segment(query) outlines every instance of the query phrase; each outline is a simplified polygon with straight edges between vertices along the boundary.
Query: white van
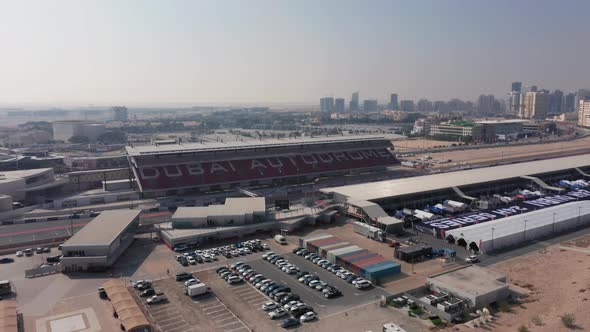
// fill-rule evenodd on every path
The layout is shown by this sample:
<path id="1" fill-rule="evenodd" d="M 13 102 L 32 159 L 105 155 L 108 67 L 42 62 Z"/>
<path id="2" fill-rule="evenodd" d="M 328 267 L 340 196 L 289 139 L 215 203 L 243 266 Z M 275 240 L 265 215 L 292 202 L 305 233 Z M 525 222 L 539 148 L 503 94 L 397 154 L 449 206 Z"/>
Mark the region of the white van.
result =
<path id="1" fill-rule="evenodd" d="M 287 244 L 286 238 L 282 235 L 276 235 L 274 238 L 275 241 L 280 244 L 283 245 Z"/>

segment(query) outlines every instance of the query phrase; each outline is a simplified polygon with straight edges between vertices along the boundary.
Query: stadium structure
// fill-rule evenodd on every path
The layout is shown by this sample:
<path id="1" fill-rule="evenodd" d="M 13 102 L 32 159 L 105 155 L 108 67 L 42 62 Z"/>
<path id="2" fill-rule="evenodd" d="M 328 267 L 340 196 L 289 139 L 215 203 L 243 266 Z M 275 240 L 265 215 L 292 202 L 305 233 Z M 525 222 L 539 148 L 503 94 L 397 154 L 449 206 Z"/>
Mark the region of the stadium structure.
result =
<path id="1" fill-rule="evenodd" d="M 344 206 L 348 214 L 383 229 L 395 218 L 404 219 L 404 227 L 440 238 L 474 251 L 491 251 L 518 246 L 523 242 L 550 237 L 555 234 L 590 225 L 590 155 L 579 155 L 568 157 L 542 160 L 406 178 L 320 189 L 327 195 Z M 457 209 L 444 204 L 450 200 L 463 208 Z"/>
<path id="2" fill-rule="evenodd" d="M 381 169 L 399 164 L 392 152 L 393 146 L 390 139 L 380 136 L 359 136 L 304 138 L 279 140 L 189 143 L 168 142 L 142 146 L 128 146 L 127 151 L 130 166 L 139 190 L 147 197 L 152 196 L 172 195 L 219 190 L 234 187 L 248 187 L 268 184 L 278 186 L 305 182 L 318 177 Z"/>

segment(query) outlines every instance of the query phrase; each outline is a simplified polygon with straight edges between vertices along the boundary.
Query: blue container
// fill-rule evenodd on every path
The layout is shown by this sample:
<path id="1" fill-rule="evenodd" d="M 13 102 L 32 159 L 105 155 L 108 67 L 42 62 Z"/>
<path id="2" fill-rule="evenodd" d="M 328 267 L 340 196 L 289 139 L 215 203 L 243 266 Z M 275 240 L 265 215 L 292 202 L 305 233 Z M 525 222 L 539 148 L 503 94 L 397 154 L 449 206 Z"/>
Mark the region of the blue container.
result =
<path id="1" fill-rule="evenodd" d="M 363 267 L 361 270 L 361 275 L 367 279 L 377 281 L 382 278 L 397 274 L 401 272 L 401 266 L 391 261 L 386 261 L 374 265 Z"/>

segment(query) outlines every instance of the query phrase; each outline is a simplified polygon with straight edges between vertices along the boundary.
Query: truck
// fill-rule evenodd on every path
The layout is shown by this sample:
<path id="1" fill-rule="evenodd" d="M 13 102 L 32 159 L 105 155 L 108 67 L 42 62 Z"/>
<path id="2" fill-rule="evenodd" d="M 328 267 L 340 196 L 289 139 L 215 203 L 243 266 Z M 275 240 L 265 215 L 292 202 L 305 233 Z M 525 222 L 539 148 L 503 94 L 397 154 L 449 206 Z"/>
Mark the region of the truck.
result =
<path id="1" fill-rule="evenodd" d="M 197 296 L 208 293 L 211 289 L 204 283 L 198 283 L 196 284 L 190 285 L 186 287 L 185 288 L 184 290 L 185 294 L 191 297 Z"/>
<path id="2" fill-rule="evenodd" d="M 386 238 L 386 236 L 384 232 L 378 228 L 365 224 L 361 222 L 357 221 L 353 222 L 353 231 L 359 234 L 363 235 L 367 237 L 381 242 L 385 242 Z"/>
<path id="3" fill-rule="evenodd" d="M 443 203 L 446 205 L 462 211 L 463 210 L 464 210 L 468 207 L 467 204 L 464 203 L 451 200 L 448 200 Z"/>
<path id="4" fill-rule="evenodd" d="M 382 331 L 385 332 L 406 332 L 406 330 L 397 325 L 393 323 L 386 323 L 388 324 L 384 324 L 383 327 Z"/>

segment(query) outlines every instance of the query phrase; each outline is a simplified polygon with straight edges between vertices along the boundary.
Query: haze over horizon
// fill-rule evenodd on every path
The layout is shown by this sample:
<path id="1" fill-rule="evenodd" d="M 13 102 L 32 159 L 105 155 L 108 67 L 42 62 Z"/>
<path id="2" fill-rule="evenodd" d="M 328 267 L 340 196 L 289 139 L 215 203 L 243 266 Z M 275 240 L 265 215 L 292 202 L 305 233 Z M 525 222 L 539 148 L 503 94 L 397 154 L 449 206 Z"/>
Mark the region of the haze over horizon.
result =
<path id="1" fill-rule="evenodd" d="M 344 97 L 348 101 L 352 92 L 360 91 L 361 99 L 374 98 L 385 103 L 390 93 L 398 93 L 401 99 L 419 99 L 444 100 L 455 98 L 474 100 L 481 94 L 493 94 L 504 99 L 513 80 L 544 88 L 571 91 L 590 87 L 587 60 L 590 55 L 590 44 L 585 40 L 590 27 L 590 2 L 572 1 L 406 1 L 286 1 L 256 0 L 251 2 L 233 1 L 84 1 L 37 1 L 0 2 L 0 38 L 4 45 L 0 65 L 0 105 L 97 105 L 120 104 L 134 105 L 291 103 L 316 104 L 322 96 Z"/>

